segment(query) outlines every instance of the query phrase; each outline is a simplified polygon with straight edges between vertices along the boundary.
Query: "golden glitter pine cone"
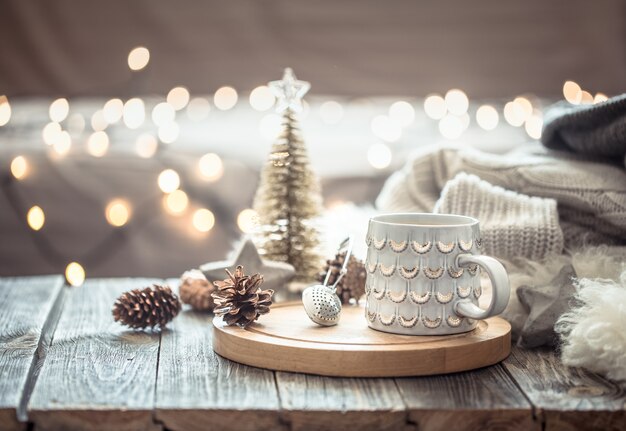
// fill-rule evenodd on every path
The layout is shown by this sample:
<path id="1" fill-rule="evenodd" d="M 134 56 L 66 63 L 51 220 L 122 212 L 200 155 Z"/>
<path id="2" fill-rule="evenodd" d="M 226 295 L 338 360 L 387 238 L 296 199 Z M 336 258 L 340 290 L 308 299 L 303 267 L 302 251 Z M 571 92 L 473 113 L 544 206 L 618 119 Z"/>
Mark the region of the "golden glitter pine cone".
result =
<path id="1" fill-rule="evenodd" d="M 349 304 L 351 299 L 358 301 L 365 293 L 366 271 L 364 263 L 353 256 L 350 256 L 346 273 L 336 286 L 336 292 L 343 304 Z M 336 254 L 335 258 L 327 260 L 326 264 L 323 271 L 319 273 L 317 278 L 320 283 L 324 282 L 327 273 L 330 267 L 331 274 L 328 281 L 328 285 L 332 287 L 340 273 L 342 267 L 344 263 L 346 251 Z"/>
<path id="2" fill-rule="evenodd" d="M 177 295 L 173 293 L 170 287 L 155 284 L 151 287 L 147 287 L 143 289 L 134 289 L 124 293 L 115 301 L 112 311 L 114 320 L 119 322 L 134 329 L 140 329 L 153 328 L 157 326 L 162 328 L 174 318 L 180 311 L 182 307 Z"/>
<path id="3" fill-rule="evenodd" d="M 193 270 L 187 271 L 181 276 L 181 280 L 179 288 L 180 297 L 183 303 L 191 305 L 194 310 L 203 311 L 212 311 L 214 307 L 214 302 L 212 294 L 216 289 L 214 285 L 209 282 L 201 271 L 194 268 Z"/>
<path id="4" fill-rule="evenodd" d="M 232 274 L 227 268 L 226 271 L 230 278 L 214 282 L 217 291 L 212 294 L 215 304 L 214 312 L 218 316 L 222 316 L 227 325 L 237 325 L 243 327 L 247 326 L 259 318 L 260 315 L 268 313 L 272 304 L 272 296 L 274 291 L 270 289 L 263 291 L 260 287 L 263 282 L 263 278 L 262 274 L 244 275 L 243 268 L 240 264 Z"/>

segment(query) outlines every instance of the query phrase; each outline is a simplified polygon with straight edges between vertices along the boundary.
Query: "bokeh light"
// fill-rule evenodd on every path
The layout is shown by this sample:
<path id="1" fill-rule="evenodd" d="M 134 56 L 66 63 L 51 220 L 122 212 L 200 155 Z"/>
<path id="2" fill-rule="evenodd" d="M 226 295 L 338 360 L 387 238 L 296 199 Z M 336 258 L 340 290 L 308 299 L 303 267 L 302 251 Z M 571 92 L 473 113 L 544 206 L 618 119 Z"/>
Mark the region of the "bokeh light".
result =
<path id="1" fill-rule="evenodd" d="M 45 221 L 45 215 L 43 210 L 38 206 L 34 206 L 29 209 L 27 216 L 27 222 L 30 228 L 35 231 L 39 231 L 44 225 Z"/>
<path id="2" fill-rule="evenodd" d="M 59 123 L 54 122 L 50 122 L 43 127 L 42 133 L 42 137 L 44 142 L 48 145 L 52 145 L 58 140 L 61 133 L 62 129 Z"/>
<path id="3" fill-rule="evenodd" d="M 216 91 L 214 95 L 214 103 L 217 108 L 221 110 L 228 110 L 232 108 L 236 105 L 238 99 L 238 95 L 236 90 L 229 86 L 223 86 Z"/>
<path id="4" fill-rule="evenodd" d="M 280 133 L 282 129 L 282 120 L 280 116 L 275 114 L 267 114 L 259 121 L 259 131 L 261 135 L 265 138 L 269 140 L 275 139 Z"/>
<path id="5" fill-rule="evenodd" d="M 166 99 L 168 104 L 169 104 L 177 111 L 182 109 L 186 107 L 190 99 L 190 94 L 186 87 L 179 86 L 171 89 L 168 94 Z"/>
<path id="6" fill-rule="evenodd" d="M 492 130 L 496 128 L 499 122 L 499 115 L 497 110 L 493 106 L 489 105 L 482 105 L 477 109 L 476 114 L 476 122 L 482 129 L 487 130 Z"/>
<path id="7" fill-rule="evenodd" d="M 159 174 L 158 179 L 158 185 L 163 193 L 171 193 L 180 187 L 180 178 L 177 172 L 172 169 L 166 169 Z"/>
<path id="8" fill-rule="evenodd" d="M 127 101 L 124 105 L 123 112 L 123 120 L 126 126 L 130 129 L 137 129 L 144 123 L 145 119 L 145 106 L 143 100 L 136 98 L 132 98 Z"/>
<path id="9" fill-rule="evenodd" d="M 237 217 L 237 224 L 240 230 L 244 233 L 251 233 L 255 231 L 259 225 L 259 220 L 257 212 L 250 208 L 242 210 Z"/>
<path id="10" fill-rule="evenodd" d="M 328 124 L 336 124 L 340 122 L 343 118 L 344 112 L 343 106 L 339 103 L 331 100 L 332 101 L 327 101 L 321 104 L 319 109 L 319 113 L 323 121 Z"/>
<path id="11" fill-rule="evenodd" d="M 80 286 L 84 283 L 86 274 L 84 268 L 78 262 L 72 262 L 67 265 L 65 272 L 65 276 L 68 283 L 72 286 L 76 287 Z"/>
<path id="12" fill-rule="evenodd" d="M 102 157 L 107 153 L 109 145 L 109 137 L 105 131 L 97 131 L 90 135 L 87 142 L 87 152 L 91 155 L 95 157 Z"/>
<path id="13" fill-rule="evenodd" d="M 84 116 L 80 113 L 73 113 L 68 117 L 67 122 L 67 128 L 69 133 L 75 135 L 81 135 L 85 128 L 85 120 Z"/>
<path id="14" fill-rule="evenodd" d="M 196 230 L 200 232 L 206 232 L 210 231 L 213 227 L 215 223 L 215 218 L 213 213 L 209 210 L 205 208 L 202 208 L 195 211 L 193 215 L 192 223 Z"/>
<path id="15" fill-rule="evenodd" d="M 190 100 L 189 104 L 187 106 L 187 115 L 190 120 L 195 121 L 201 121 L 207 118 L 210 112 L 210 104 L 208 100 L 202 97 L 198 97 Z"/>
<path id="16" fill-rule="evenodd" d="M 466 129 L 465 124 L 463 119 L 455 115 L 448 114 L 439 121 L 438 127 L 441 134 L 444 138 L 451 139 L 456 139 L 460 137 L 465 129 Z"/>
<path id="17" fill-rule="evenodd" d="M 53 142 L 52 146 L 54 150 L 58 155 L 63 156 L 67 154 L 70 150 L 72 145 L 72 140 L 70 134 L 66 131 L 61 131 L 58 135 L 56 140 Z"/>
<path id="18" fill-rule="evenodd" d="M 441 119 L 446 115 L 447 111 L 446 104 L 444 98 L 437 94 L 432 94 L 427 96 L 424 102 L 424 108 L 426 115 L 432 119 L 437 120 Z"/>
<path id="19" fill-rule="evenodd" d="M 524 122 L 526 118 L 526 113 L 523 106 L 518 103 L 514 101 L 510 101 L 505 105 L 503 113 L 506 121 L 512 126 L 517 127 L 521 126 Z"/>
<path id="20" fill-rule="evenodd" d="M 128 65 L 131 70 L 136 71 L 140 70 L 144 68 L 148 65 L 150 58 L 150 52 L 146 47 L 140 46 L 133 49 L 129 52 L 128 59 Z"/>
<path id="21" fill-rule="evenodd" d="M 222 159 L 216 154 L 212 153 L 207 153 L 200 158 L 198 164 L 200 172 L 203 178 L 211 182 L 219 180 L 222 176 L 224 171 Z"/>
<path id="22" fill-rule="evenodd" d="M 374 117 L 371 123 L 371 129 L 374 134 L 379 138 L 385 141 L 390 142 L 394 142 L 401 138 L 402 134 L 402 130 L 400 126 L 395 122 L 391 120 L 388 116 L 384 115 L 379 115 Z"/>
<path id="23" fill-rule="evenodd" d="M 399 124 L 404 127 L 406 127 L 412 124 L 415 118 L 415 110 L 411 104 L 405 101 L 397 101 L 390 106 L 389 111 L 389 118 L 393 121 Z"/>
<path id="24" fill-rule="evenodd" d="M 104 117 L 104 115 L 103 110 L 97 110 L 92 116 L 90 122 L 91 126 L 94 131 L 100 131 L 104 130 L 108 127 L 108 123 Z"/>
<path id="25" fill-rule="evenodd" d="M 533 108 L 532 104 L 528 98 L 522 96 L 518 96 L 512 101 L 518 104 L 522 109 L 524 113 L 524 120 L 525 120 L 531 116 L 533 112 Z"/>
<path id="26" fill-rule="evenodd" d="M 460 116 L 467 112 L 469 105 L 469 101 L 467 96 L 462 90 L 458 89 L 451 89 L 446 93 L 445 98 L 445 103 L 447 110 L 451 113 L 455 115 Z"/>
<path id="27" fill-rule="evenodd" d="M 120 227 L 125 225 L 128 221 L 130 217 L 131 213 L 130 206 L 126 200 L 120 199 L 114 199 L 108 203 L 105 209 L 105 215 L 107 222 L 111 225 L 115 227 Z"/>
<path id="28" fill-rule="evenodd" d="M 390 149 L 386 144 L 379 143 L 370 146 L 367 153 L 367 159 L 371 166 L 377 169 L 383 169 L 389 166 L 391 162 L 392 158 L 392 153 Z"/>
<path id="29" fill-rule="evenodd" d="M 168 212 L 173 215 L 180 215 L 187 209 L 189 201 L 188 195 L 183 191 L 179 189 L 167 194 L 164 198 L 165 207 Z"/>
<path id="30" fill-rule="evenodd" d="M 249 101 L 252 108 L 258 111 L 266 111 L 272 107 L 275 102 L 275 98 L 270 89 L 267 86 L 263 85 L 259 86 L 252 90 L 249 97 Z"/>
<path id="31" fill-rule="evenodd" d="M 565 98 L 569 103 L 574 104 L 580 104 L 582 99 L 582 91 L 580 86 L 576 82 L 572 81 L 566 81 L 563 86 L 563 94 Z"/>
<path id="32" fill-rule="evenodd" d="M 536 111 L 525 121 L 525 129 L 527 133 L 531 138 L 536 139 L 540 139 L 541 137 L 543 124 L 543 120 L 540 112 Z"/>
<path id="33" fill-rule="evenodd" d="M 156 138 L 152 135 L 148 133 L 143 133 L 136 138 L 135 145 L 135 150 L 138 155 L 143 158 L 149 158 L 153 156 L 156 152 L 158 148 L 158 142 Z"/>
<path id="34" fill-rule="evenodd" d="M 10 121 L 12 110 L 11 112 L 11 107 L 9 102 L 7 96 L 3 95 L 0 95 L 0 127 L 5 125 Z"/>
<path id="35" fill-rule="evenodd" d="M 598 92 L 600 93 L 596 93 L 596 94 L 593 101 L 594 105 L 596 103 L 600 103 L 605 101 L 608 100 L 608 96 L 606 94 L 602 93 Z"/>
<path id="36" fill-rule="evenodd" d="M 176 111 L 172 105 L 165 102 L 161 102 L 154 106 L 151 116 L 153 123 L 158 126 L 174 121 L 176 115 Z"/>
<path id="37" fill-rule="evenodd" d="M 592 104 L 594 100 L 594 98 L 592 94 L 590 92 L 586 91 L 582 91 L 581 94 L 581 99 L 580 103 L 583 104 Z"/>
<path id="38" fill-rule="evenodd" d="M 179 126 L 176 122 L 172 121 L 161 125 L 158 129 L 158 136 L 161 142 L 168 144 L 174 143 L 178 138 L 180 130 Z"/>
<path id="39" fill-rule="evenodd" d="M 67 99 L 63 98 L 55 99 L 51 104 L 49 108 L 49 114 L 51 121 L 56 122 L 62 122 L 67 116 L 69 112 L 69 103 Z"/>
<path id="40" fill-rule="evenodd" d="M 103 106 L 102 113 L 103 117 L 108 124 L 114 124 L 118 122 L 122 117 L 124 108 L 124 104 L 122 100 L 117 98 L 108 100 Z"/>
<path id="41" fill-rule="evenodd" d="M 14 158 L 11 162 L 10 166 L 10 170 L 13 177 L 19 180 L 23 179 L 27 175 L 28 171 L 28 162 L 24 156 L 19 155 Z"/>

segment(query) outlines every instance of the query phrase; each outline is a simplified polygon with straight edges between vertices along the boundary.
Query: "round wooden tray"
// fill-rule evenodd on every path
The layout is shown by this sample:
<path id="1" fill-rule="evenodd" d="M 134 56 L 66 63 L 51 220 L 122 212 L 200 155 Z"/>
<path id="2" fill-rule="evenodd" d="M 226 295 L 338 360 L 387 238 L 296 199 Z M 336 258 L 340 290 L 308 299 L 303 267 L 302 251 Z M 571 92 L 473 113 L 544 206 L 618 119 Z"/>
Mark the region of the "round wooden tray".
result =
<path id="1" fill-rule="evenodd" d="M 373 330 L 367 326 L 363 307 L 344 307 L 340 323 L 332 327 L 321 327 L 309 320 L 301 303 L 274 304 L 270 313 L 261 317 L 259 321 L 244 329 L 227 325 L 217 316 L 213 321 L 214 329 L 213 346 L 216 353 L 231 360 L 252 366 L 275 370 L 307 373 L 330 376 L 357 377 L 385 377 L 442 374 L 474 369 L 494 364 L 506 358 L 510 352 L 510 325 L 505 320 L 495 317 L 480 322 L 475 330 L 467 333 L 444 336 L 411 336 L 390 334 Z"/>

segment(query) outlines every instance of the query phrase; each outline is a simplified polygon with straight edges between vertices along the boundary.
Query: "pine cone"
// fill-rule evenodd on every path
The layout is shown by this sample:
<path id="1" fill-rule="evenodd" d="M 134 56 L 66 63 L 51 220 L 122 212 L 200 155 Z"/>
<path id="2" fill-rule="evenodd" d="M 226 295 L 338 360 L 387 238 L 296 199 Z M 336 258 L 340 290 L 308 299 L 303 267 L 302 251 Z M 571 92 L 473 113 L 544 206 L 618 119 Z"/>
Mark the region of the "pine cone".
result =
<path id="1" fill-rule="evenodd" d="M 116 301 L 113 307 L 112 313 L 115 320 L 134 329 L 138 329 L 153 328 L 158 325 L 161 329 L 178 314 L 182 306 L 177 296 L 171 290 L 169 286 L 162 286 L 154 284 L 152 288 L 136 289 L 123 293 Z"/>
<path id="2" fill-rule="evenodd" d="M 212 294 L 215 290 L 215 288 L 206 278 L 202 272 L 194 268 L 193 270 L 187 271 L 181 276 L 181 283 L 179 287 L 179 292 L 182 302 L 190 305 L 194 310 L 203 311 L 212 311 L 214 306 Z"/>
<path id="3" fill-rule="evenodd" d="M 343 304 L 348 304 L 352 298 L 357 302 L 365 293 L 366 271 L 364 263 L 353 256 L 350 256 L 346 273 L 336 286 L 336 292 Z M 346 251 L 336 254 L 334 259 L 327 260 L 324 270 L 318 274 L 317 278 L 320 283 L 324 282 L 327 273 L 330 267 L 331 273 L 327 284 L 332 287 L 340 273 L 342 267 L 344 263 Z"/>
<path id="4" fill-rule="evenodd" d="M 213 283 L 218 290 L 212 294 L 215 302 L 215 307 L 214 311 L 217 316 L 222 316 L 227 325 L 238 325 L 241 327 L 245 327 L 257 320 L 260 315 L 268 313 L 272 303 L 271 299 L 274 291 L 270 289 L 266 290 L 262 290 L 260 286 L 263 282 L 263 276 L 257 273 L 251 276 L 244 275 L 243 268 L 240 264 L 236 269 L 234 274 L 225 269 L 230 277 L 222 281 L 217 281 Z"/>

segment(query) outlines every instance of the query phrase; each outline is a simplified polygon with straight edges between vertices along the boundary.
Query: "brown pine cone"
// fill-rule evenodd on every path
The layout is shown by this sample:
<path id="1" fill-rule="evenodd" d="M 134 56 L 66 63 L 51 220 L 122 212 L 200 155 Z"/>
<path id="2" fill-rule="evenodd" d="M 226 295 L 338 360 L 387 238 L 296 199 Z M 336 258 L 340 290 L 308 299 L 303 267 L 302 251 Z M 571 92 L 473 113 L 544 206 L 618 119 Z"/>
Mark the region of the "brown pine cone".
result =
<path id="1" fill-rule="evenodd" d="M 112 313 L 115 320 L 134 329 L 154 328 L 156 326 L 162 328 L 178 314 L 182 306 L 178 298 L 168 286 L 162 286 L 154 284 L 152 288 L 136 289 L 123 293 L 116 301 L 113 307 Z"/>
<path id="2" fill-rule="evenodd" d="M 193 270 L 187 271 L 181 276 L 181 282 L 179 288 L 180 297 L 183 303 L 191 305 L 194 310 L 203 311 L 212 311 L 214 307 L 214 303 L 212 294 L 215 290 L 215 288 L 206 278 L 202 272 L 194 268 Z"/>
<path id="3" fill-rule="evenodd" d="M 365 293 L 366 270 L 363 262 L 353 256 L 350 256 L 346 273 L 336 286 L 336 292 L 343 304 L 348 304 L 352 298 L 357 302 Z M 340 273 L 342 267 L 344 263 L 346 251 L 336 254 L 334 259 L 328 259 L 323 271 L 319 273 L 317 278 L 320 283 L 324 282 L 327 273 L 330 267 L 331 273 L 327 284 L 332 287 Z"/>
<path id="4" fill-rule="evenodd" d="M 227 325 L 238 325 L 244 328 L 256 320 L 260 315 L 268 313 L 272 303 L 271 299 L 274 291 L 270 289 L 266 290 L 262 290 L 260 286 L 263 282 L 263 276 L 257 273 L 251 276 L 244 275 L 243 268 L 240 264 L 233 275 L 227 268 L 226 270 L 230 278 L 214 282 L 217 291 L 212 294 L 215 302 L 215 306 L 214 311 L 217 316 L 222 316 Z"/>

